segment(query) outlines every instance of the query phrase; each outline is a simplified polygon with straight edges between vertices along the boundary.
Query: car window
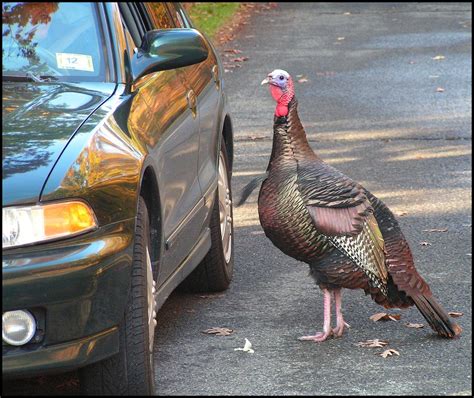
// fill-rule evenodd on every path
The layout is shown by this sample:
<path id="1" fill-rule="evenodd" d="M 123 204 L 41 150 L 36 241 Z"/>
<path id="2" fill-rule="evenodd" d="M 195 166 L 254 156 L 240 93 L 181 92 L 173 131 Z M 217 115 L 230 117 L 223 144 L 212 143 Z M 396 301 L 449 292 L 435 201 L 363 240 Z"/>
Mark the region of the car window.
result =
<path id="1" fill-rule="evenodd" d="M 133 40 L 134 44 L 133 48 L 140 47 L 144 33 L 144 28 L 137 14 L 136 9 L 132 7 L 127 3 L 119 3 L 119 7 L 121 16 L 124 23 L 124 27 L 129 35 Z M 129 37 L 126 38 L 129 40 Z"/>
<path id="2" fill-rule="evenodd" d="M 10 2 L 2 4 L 2 76 L 50 76 L 57 80 L 72 81 L 105 81 L 105 55 L 102 44 L 102 36 L 97 13 L 97 6 L 93 3 L 53 3 L 49 2 L 35 3 Z"/>
<path id="3" fill-rule="evenodd" d="M 150 3 L 146 2 L 148 3 L 143 3 L 145 6 L 152 21 L 153 27 L 155 29 L 166 29 L 175 28 L 176 26 L 172 18 L 169 13 L 167 8 L 165 4 L 160 2 L 154 2 Z"/>

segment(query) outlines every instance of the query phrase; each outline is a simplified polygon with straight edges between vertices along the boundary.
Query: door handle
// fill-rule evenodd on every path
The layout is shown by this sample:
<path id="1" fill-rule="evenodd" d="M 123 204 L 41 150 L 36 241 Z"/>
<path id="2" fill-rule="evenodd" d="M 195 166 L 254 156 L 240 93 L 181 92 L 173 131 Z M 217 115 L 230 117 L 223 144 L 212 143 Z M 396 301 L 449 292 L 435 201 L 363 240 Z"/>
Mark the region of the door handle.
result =
<path id="1" fill-rule="evenodd" d="M 197 99 L 195 94 L 193 90 L 189 90 L 187 94 L 187 100 L 188 106 L 191 110 L 194 119 L 197 115 Z"/>
<path id="2" fill-rule="evenodd" d="M 214 65 L 212 69 L 213 80 L 214 80 L 216 87 L 216 88 L 218 91 L 220 87 L 219 76 L 219 70 L 217 65 Z"/>

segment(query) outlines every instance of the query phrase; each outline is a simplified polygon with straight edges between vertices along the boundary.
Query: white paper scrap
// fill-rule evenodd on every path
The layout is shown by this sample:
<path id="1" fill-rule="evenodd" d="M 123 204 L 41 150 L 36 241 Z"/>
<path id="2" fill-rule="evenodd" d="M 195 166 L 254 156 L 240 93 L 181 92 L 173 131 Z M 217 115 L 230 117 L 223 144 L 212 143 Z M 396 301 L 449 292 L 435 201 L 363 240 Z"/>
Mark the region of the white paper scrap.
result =
<path id="1" fill-rule="evenodd" d="M 251 348 L 252 346 L 251 342 L 246 338 L 245 339 L 245 344 L 243 348 L 234 348 L 234 351 L 242 351 L 252 353 L 254 353 L 254 350 Z"/>

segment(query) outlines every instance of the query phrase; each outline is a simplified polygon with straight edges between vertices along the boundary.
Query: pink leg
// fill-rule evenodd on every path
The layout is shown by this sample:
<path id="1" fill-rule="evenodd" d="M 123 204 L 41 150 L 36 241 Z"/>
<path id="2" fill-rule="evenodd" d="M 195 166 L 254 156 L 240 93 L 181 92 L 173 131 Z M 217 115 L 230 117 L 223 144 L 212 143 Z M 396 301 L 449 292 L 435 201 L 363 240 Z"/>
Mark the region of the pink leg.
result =
<path id="1" fill-rule="evenodd" d="M 316 333 L 314 336 L 303 336 L 298 339 L 304 341 L 309 340 L 317 342 L 321 342 L 326 340 L 333 333 L 330 325 L 331 319 L 331 294 L 328 289 L 323 289 L 324 299 L 324 317 L 323 332 Z"/>
<path id="2" fill-rule="evenodd" d="M 337 324 L 335 329 L 333 329 L 333 333 L 338 337 L 342 336 L 345 327 L 346 328 L 351 328 L 349 327 L 351 326 L 344 322 L 343 315 L 341 310 L 342 304 L 342 289 L 336 289 L 338 290 L 334 290 L 334 297 L 336 310 L 336 314 Z"/>

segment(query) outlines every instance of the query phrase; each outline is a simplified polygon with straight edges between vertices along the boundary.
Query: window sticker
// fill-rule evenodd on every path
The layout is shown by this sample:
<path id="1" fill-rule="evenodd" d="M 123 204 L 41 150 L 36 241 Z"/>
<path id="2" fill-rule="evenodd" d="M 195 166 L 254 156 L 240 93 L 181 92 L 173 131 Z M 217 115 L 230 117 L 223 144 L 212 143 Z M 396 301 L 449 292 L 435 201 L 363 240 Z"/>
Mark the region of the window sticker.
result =
<path id="1" fill-rule="evenodd" d="M 83 71 L 94 72 L 93 61 L 92 56 L 88 55 L 81 54 L 65 53 L 56 53 L 57 66 L 61 69 L 70 69 Z"/>

